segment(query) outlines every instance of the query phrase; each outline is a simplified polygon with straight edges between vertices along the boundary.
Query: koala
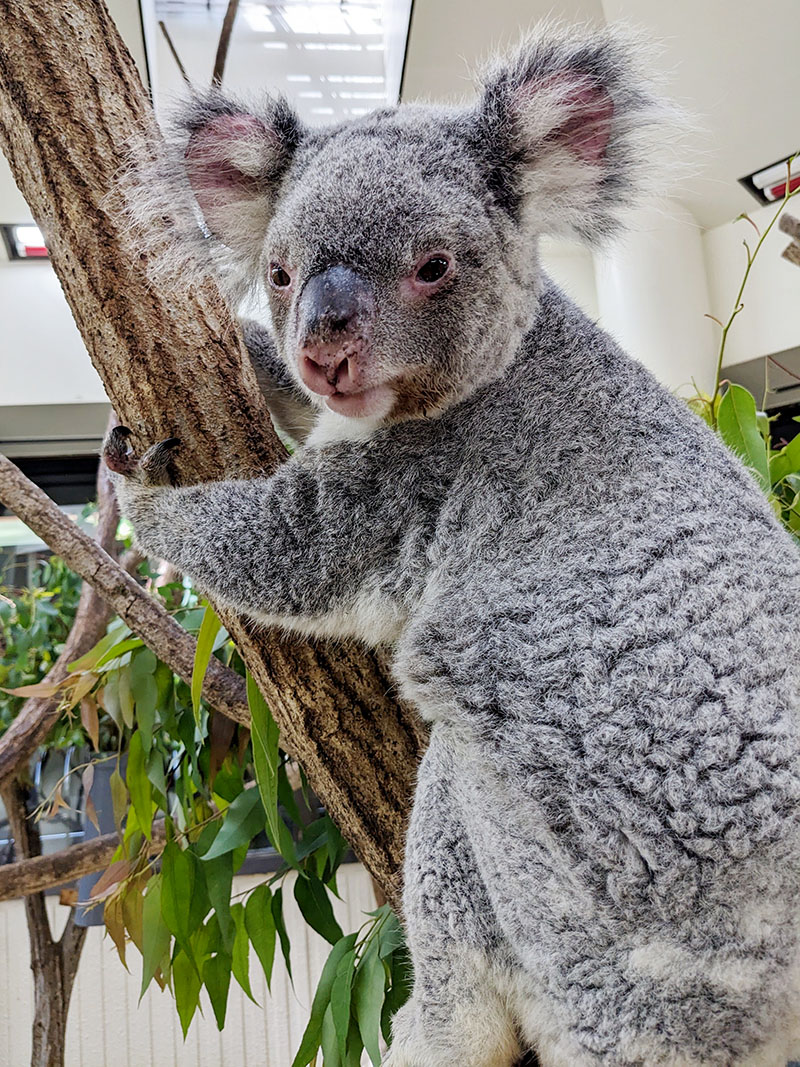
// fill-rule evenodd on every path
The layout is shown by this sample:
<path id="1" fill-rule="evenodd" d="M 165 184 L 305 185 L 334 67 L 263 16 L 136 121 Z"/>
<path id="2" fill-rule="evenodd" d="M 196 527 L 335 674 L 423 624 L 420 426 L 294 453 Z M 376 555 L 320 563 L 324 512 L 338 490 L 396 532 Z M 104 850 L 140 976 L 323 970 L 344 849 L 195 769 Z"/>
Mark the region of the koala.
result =
<path id="1" fill-rule="evenodd" d="M 478 100 L 458 108 L 402 104 L 325 129 L 305 129 L 284 100 L 269 100 L 255 110 L 215 92 L 192 101 L 184 116 L 183 177 L 218 248 L 270 294 L 271 329 L 247 325 L 248 342 L 276 422 L 300 446 L 272 477 L 175 487 L 168 478 L 170 442 L 136 456 L 124 429 L 111 433 L 104 454 L 141 547 L 187 573 L 217 601 L 258 621 L 319 637 L 350 638 L 389 648 L 399 690 L 431 725 L 430 746 L 419 769 L 405 857 L 404 912 L 415 977 L 412 995 L 394 1020 L 390 1067 L 505 1067 L 534 1052 L 543 1067 L 776 1067 L 800 1051 L 800 949 L 797 887 L 800 876 L 800 556 L 748 471 L 687 408 L 580 312 L 542 272 L 536 251 L 541 234 L 568 233 L 594 244 L 612 235 L 645 176 L 660 105 L 640 73 L 639 53 L 613 32 L 549 28 L 533 34 L 487 74 Z"/>

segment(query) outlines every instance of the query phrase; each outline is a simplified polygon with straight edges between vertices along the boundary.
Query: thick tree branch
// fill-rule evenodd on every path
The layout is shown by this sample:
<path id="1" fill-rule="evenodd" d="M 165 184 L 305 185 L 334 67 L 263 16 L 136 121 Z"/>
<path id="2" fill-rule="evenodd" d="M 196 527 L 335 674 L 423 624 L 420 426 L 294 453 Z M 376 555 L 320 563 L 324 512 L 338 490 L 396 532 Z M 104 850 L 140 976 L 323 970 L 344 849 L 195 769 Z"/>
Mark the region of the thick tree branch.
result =
<path id="1" fill-rule="evenodd" d="M 63 1067 L 64 1059 L 67 1013 L 73 985 L 86 935 L 86 928 L 77 927 L 71 912 L 61 938 L 57 942 L 53 940 L 43 892 L 39 891 L 26 895 L 24 903 L 30 943 L 30 964 L 34 982 L 34 1016 L 32 1028 L 32 1046 L 31 1067 Z M 41 861 L 41 842 L 37 827 L 28 817 L 26 805 L 26 791 L 18 781 L 11 781 L 1 793 L 14 839 L 16 856 L 24 858 L 21 863 Z"/>
<path id="2" fill-rule="evenodd" d="M 80 529 L 33 483 L 7 458 L 0 454 L 0 500 L 36 533 L 109 604 L 130 628 L 179 676 L 190 684 L 193 669 L 195 642 L 155 599 L 151 596 L 97 543 Z M 250 724 L 243 678 L 212 657 L 206 675 L 203 692 L 210 705 L 235 721 Z M 9 773 L 2 757 L 4 737 L 0 743 L 0 775 Z"/>
<path id="3" fill-rule="evenodd" d="M 48 855 L 18 860 L 14 863 L 0 866 L 0 902 L 40 892 L 67 882 L 71 882 L 108 866 L 119 844 L 119 836 L 115 833 L 111 833 Z M 153 850 L 159 849 L 164 842 L 165 826 L 163 819 L 153 823 L 152 842 Z"/>
<path id="4" fill-rule="evenodd" d="M 0 0 L 0 140 L 16 179 L 46 237 L 52 261 L 91 356 L 121 421 L 135 430 L 137 448 L 174 435 L 185 443 L 179 458 L 180 476 L 186 483 L 273 469 L 285 454 L 273 431 L 237 329 L 212 281 L 188 287 L 177 278 L 159 289 L 147 277 L 147 256 L 124 221 L 127 191 L 118 174 L 132 150 L 144 164 L 163 151 L 150 106 L 132 62 L 101 0 Z M 323 646 L 262 632 L 247 621 L 225 615 L 223 619 L 271 707 L 282 732 L 284 746 L 301 761 L 316 792 L 393 903 L 397 904 L 405 821 L 425 732 L 414 713 L 391 698 L 392 685 L 374 656 L 351 646 Z M 143 224 L 166 245 L 176 240 L 174 222 L 160 205 Z M 108 197 L 115 190 L 124 202 L 112 211 Z"/>

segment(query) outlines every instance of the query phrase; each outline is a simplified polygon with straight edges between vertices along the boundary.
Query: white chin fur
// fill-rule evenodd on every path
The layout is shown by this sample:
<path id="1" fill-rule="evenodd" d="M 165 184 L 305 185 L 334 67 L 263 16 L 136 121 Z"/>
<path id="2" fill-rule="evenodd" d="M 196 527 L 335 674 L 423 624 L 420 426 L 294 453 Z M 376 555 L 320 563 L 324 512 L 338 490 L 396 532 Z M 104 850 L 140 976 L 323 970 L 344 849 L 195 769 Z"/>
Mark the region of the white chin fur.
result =
<path id="1" fill-rule="evenodd" d="M 345 441 L 365 441 L 372 437 L 383 425 L 388 410 L 379 414 L 373 414 L 360 417 L 351 417 L 340 415 L 326 407 L 321 410 L 314 426 L 305 443 L 305 447 L 318 447 Z"/>

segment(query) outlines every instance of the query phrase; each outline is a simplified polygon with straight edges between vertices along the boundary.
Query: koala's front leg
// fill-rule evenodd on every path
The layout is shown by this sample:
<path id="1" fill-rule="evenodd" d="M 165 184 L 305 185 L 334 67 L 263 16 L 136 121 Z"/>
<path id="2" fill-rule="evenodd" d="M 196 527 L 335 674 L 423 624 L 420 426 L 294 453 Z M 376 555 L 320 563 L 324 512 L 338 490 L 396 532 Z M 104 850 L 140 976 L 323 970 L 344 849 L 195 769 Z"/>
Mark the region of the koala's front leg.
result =
<path id="1" fill-rule="evenodd" d="M 280 358 L 271 335 L 263 325 L 252 320 L 243 320 L 240 325 L 247 349 L 255 370 L 259 386 L 266 400 L 273 422 L 281 432 L 299 445 L 303 444 L 311 431 L 320 413 L 292 376 Z"/>
<path id="2" fill-rule="evenodd" d="M 344 500 L 336 489 L 337 479 L 315 457 L 302 464 L 297 458 L 286 463 L 271 478 L 220 482 L 186 487 L 173 487 L 170 478 L 170 458 L 177 443 L 174 439 L 152 447 L 139 459 L 129 448 L 130 431 L 118 426 L 107 438 L 103 455 L 114 480 L 122 513 L 132 522 L 139 545 L 148 553 L 166 560 L 191 578 L 216 601 L 269 623 L 295 623 L 298 617 L 312 621 L 349 602 L 370 575 L 369 535 L 387 543 L 392 533 L 374 521 L 367 523 L 365 511 L 375 498 Z"/>

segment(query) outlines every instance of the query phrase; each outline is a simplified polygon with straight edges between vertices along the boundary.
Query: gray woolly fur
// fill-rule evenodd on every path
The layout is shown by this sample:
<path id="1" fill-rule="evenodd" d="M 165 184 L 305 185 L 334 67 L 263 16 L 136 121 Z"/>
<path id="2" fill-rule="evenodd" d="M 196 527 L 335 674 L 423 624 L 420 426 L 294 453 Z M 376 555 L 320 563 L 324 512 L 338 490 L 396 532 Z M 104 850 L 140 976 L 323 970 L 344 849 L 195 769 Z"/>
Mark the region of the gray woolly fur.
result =
<path id="1" fill-rule="evenodd" d="M 177 487 L 164 483 L 158 451 L 116 483 L 142 547 L 185 571 L 216 600 L 261 621 L 312 634 L 390 645 L 399 689 L 432 725 L 431 744 L 419 772 L 405 865 L 405 915 L 415 974 L 413 996 L 395 1020 L 390 1067 L 509 1067 L 524 1049 L 535 1048 L 543 1067 L 776 1066 L 797 1052 L 800 1000 L 797 890 L 800 873 L 798 690 L 800 667 L 800 557 L 748 472 L 700 422 L 541 275 L 536 251 L 539 233 L 570 231 L 592 242 L 606 238 L 638 189 L 657 106 L 636 71 L 637 59 L 612 33 L 548 29 L 491 72 L 478 103 L 459 109 L 392 107 L 329 130 L 305 130 L 280 100 L 263 106 L 239 143 L 213 142 L 214 162 L 243 176 L 208 211 L 216 236 L 195 241 L 188 255 L 209 258 L 223 241 L 243 277 L 262 280 L 274 259 L 292 265 L 297 292 L 271 296 L 272 331 L 248 324 L 247 339 L 277 423 L 305 445 L 270 479 Z M 301 383 L 296 367 L 296 301 L 304 280 L 333 263 L 345 263 L 368 281 L 376 296 L 370 344 L 376 374 L 400 376 L 393 409 L 380 419 L 334 418 Z M 575 85 L 603 90 L 615 106 L 604 158 L 586 162 L 571 144 Z M 422 252 L 446 248 L 457 264 L 451 280 L 426 302 L 404 302 L 397 289 Z M 243 115 L 242 106 L 213 93 L 188 107 L 185 128 L 201 138 L 217 117 Z"/>

